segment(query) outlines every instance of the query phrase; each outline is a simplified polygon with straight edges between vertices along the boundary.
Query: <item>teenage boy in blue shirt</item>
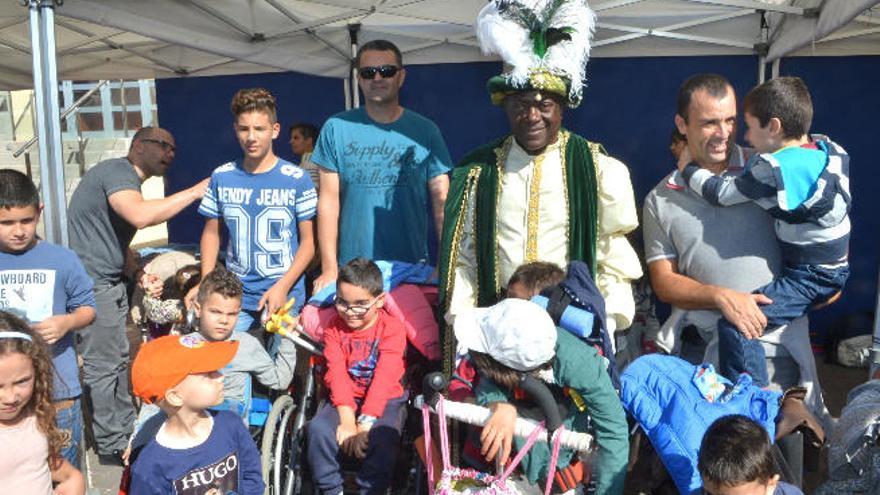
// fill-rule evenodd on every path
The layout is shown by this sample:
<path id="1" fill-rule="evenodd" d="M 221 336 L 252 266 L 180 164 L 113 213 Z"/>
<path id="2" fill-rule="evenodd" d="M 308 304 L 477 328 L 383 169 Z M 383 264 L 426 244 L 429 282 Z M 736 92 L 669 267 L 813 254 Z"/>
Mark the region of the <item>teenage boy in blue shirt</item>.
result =
<path id="1" fill-rule="evenodd" d="M 203 278 L 215 268 L 220 245 L 221 224 L 227 228 L 226 268 L 238 275 L 243 285 L 242 308 L 235 331 L 247 331 L 260 325 L 261 312 L 273 313 L 284 305 L 291 296 L 296 298 L 295 312 L 303 305 L 305 293 L 302 275 L 312 259 L 315 251 L 312 220 L 316 213 L 317 197 L 312 181 L 302 169 L 276 156 L 272 149 L 272 142 L 279 134 L 280 126 L 276 118 L 275 98 L 264 88 L 252 88 L 238 91 L 232 100 L 231 109 L 235 117 L 234 129 L 243 153 L 242 159 L 224 164 L 214 170 L 198 212 L 207 218 L 201 239 L 201 269 Z"/>

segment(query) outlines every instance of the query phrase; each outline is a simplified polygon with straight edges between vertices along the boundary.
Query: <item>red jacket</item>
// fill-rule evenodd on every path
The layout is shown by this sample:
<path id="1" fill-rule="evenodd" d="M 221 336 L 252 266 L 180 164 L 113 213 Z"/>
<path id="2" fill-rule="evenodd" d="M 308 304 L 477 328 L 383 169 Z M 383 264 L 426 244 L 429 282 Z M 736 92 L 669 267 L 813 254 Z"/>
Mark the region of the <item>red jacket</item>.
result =
<path id="1" fill-rule="evenodd" d="M 357 412 L 356 401 L 363 401 L 359 413 L 376 417 L 382 417 L 387 400 L 402 396 L 403 390 L 401 382 L 404 372 L 404 354 L 406 347 L 406 333 L 403 324 L 380 308 L 377 320 L 370 328 L 357 331 L 350 330 L 341 318 L 336 317 L 324 332 L 324 354 L 327 364 L 325 382 L 330 391 L 330 398 L 335 407 L 349 406 Z"/>

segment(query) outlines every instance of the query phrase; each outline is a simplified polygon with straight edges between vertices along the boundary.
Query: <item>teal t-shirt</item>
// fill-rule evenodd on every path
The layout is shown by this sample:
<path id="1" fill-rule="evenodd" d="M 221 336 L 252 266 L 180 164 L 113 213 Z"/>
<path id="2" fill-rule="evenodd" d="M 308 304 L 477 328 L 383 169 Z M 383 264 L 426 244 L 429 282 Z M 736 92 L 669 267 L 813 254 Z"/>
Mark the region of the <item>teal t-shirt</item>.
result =
<path id="1" fill-rule="evenodd" d="M 338 231 L 338 262 L 343 264 L 358 256 L 374 259 L 403 261 L 415 263 L 428 259 L 429 200 L 427 181 L 448 172 L 451 167 L 451 159 L 439 129 L 432 121 L 410 110 L 405 110 L 398 120 L 390 124 L 375 123 L 367 114 L 365 109 L 360 108 L 334 115 L 322 127 L 311 161 L 324 169 L 338 173 L 340 185 L 340 213 Z"/>

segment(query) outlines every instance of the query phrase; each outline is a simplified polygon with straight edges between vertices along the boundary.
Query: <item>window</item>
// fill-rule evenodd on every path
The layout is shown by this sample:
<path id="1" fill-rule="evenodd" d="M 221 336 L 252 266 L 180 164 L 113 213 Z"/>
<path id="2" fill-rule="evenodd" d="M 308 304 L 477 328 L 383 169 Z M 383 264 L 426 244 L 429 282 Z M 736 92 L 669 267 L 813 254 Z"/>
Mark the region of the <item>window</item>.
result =
<path id="1" fill-rule="evenodd" d="M 102 131 L 104 130 L 104 126 L 102 114 L 97 112 L 85 112 L 82 108 L 78 114 L 79 125 L 82 132 L 91 132 Z"/>
<path id="2" fill-rule="evenodd" d="M 140 92 L 138 86 L 130 87 L 126 86 L 124 89 L 124 103 L 123 100 L 123 88 L 115 87 L 111 89 L 111 95 L 112 105 L 117 106 L 125 106 L 127 107 L 140 105 Z"/>
<path id="3" fill-rule="evenodd" d="M 100 107 L 101 103 L 101 92 L 95 92 L 86 100 L 81 104 L 80 108 L 93 107 Z M 75 89 L 73 92 L 73 98 L 71 104 L 76 101 L 87 93 L 91 88 L 87 88 L 83 89 Z"/>
<path id="4" fill-rule="evenodd" d="M 140 111 L 131 111 L 127 112 L 127 124 L 125 121 L 123 112 L 115 111 L 113 114 L 114 130 L 125 130 L 126 128 L 133 131 L 143 126 L 142 119 Z"/>
<path id="5" fill-rule="evenodd" d="M 130 136 L 143 125 L 156 125 L 155 85 L 153 80 L 137 80 L 135 81 L 115 81 L 103 86 L 83 103 L 75 114 L 69 117 L 67 124 L 62 131 L 65 139 L 71 139 L 81 135 L 86 138 L 104 138 Z M 63 81 L 61 85 L 64 106 L 70 105 L 96 86 L 97 82 L 79 81 Z"/>

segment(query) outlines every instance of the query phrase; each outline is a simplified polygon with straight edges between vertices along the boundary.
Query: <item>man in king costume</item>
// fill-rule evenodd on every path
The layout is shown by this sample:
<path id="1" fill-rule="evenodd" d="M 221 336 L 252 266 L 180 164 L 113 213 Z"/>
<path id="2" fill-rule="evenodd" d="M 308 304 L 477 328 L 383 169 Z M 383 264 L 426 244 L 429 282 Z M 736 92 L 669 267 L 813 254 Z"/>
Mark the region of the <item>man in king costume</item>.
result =
<path id="1" fill-rule="evenodd" d="M 503 297 L 509 277 L 520 264 L 538 260 L 553 262 L 564 268 L 570 260 L 586 261 L 606 302 L 608 333 L 629 328 L 635 308 L 630 283 L 643 274 L 636 254 L 624 236 L 639 225 L 628 168 L 619 161 L 607 155 L 602 146 L 562 128 L 563 107 L 576 108 L 582 99 L 585 67 L 596 17 L 584 0 L 494 0 L 480 12 L 477 22 L 478 37 L 485 54 L 499 54 L 505 63 L 505 72 L 490 79 L 487 85 L 493 104 L 503 107 L 511 124 L 511 134 L 470 152 L 453 171 L 446 209 L 440 256 L 441 288 L 441 307 L 449 324 L 465 308 L 490 306 Z M 450 373 L 456 350 L 453 332 L 446 330 L 444 337 L 444 371 Z"/>

